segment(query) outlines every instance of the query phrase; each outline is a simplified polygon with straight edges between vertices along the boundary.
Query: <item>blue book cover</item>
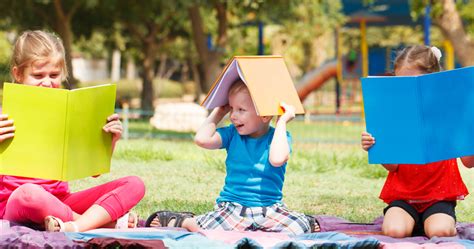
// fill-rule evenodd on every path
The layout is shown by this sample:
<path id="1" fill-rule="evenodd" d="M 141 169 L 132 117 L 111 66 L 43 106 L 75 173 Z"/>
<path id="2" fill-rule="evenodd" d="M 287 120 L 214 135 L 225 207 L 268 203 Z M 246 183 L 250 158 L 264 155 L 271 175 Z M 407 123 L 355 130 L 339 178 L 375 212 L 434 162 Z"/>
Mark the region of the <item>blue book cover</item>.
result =
<path id="1" fill-rule="evenodd" d="M 387 76 L 362 78 L 362 86 L 364 102 L 366 125 L 366 130 L 375 138 L 376 143 L 369 151 L 369 163 L 424 164 L 452 158 L 470 155 L 474 155 L 474 67 L 466 67 L 458 69 L 416 76 Z"/>

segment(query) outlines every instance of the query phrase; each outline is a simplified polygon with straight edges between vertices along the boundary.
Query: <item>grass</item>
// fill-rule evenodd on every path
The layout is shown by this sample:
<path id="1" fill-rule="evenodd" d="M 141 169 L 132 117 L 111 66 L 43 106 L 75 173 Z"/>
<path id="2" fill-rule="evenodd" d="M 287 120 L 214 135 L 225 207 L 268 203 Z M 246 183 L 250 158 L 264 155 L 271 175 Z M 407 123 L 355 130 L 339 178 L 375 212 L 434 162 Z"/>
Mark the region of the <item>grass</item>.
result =
<path id="1" fill-rule="evenodd" d="M 284 188 L 284 201 L 291 208 L 298 211 L 313 214 L 322 214 L 339 216 L 355 222 L 369 222 L 380 216 L 385 205 L 378 197 L 387 173 L 380 165 L 368 165 L 367 156 L 358 143 L 363 126 L 357 123 L 348 124 L 336 123 L 316 123 L 306 124 L 300 121 L 294 121 L 288 126 L 293 136 L 293 153 L 288 164 Z M 210 151 L 202 149 L 193 144 L 191 140 L 178 137 L 178 139 L 139 139 L 123 140 L 118 143 L 113 159 L 111 172 L 100 177 L 81 180 L 71 182 L 72 190 L 78 190 L 128 175 L 136 175 L 142 178 L 147 188 L 146 195 L 135 209 L 141 216 L 146 218 L 153 211 L 162 209 L 191 211 L 201 213 L 212 210 L 215 200 L 223 186 L 225 174 L 225 151 L 220 150 Z M 474 221 L 474 197 L 468 196 L 465 201 L 458 202 L 457 215 L 459 221 Z M 474 177 L 474 171 L 460 167 L 462 175 L 469 189 L 474 189 L 474 182 L 469 180 Z M 150 133 L 159 133 L 155 130 L 149 130 Z M 136 123 L 137 128 L 145 125 Z"/>

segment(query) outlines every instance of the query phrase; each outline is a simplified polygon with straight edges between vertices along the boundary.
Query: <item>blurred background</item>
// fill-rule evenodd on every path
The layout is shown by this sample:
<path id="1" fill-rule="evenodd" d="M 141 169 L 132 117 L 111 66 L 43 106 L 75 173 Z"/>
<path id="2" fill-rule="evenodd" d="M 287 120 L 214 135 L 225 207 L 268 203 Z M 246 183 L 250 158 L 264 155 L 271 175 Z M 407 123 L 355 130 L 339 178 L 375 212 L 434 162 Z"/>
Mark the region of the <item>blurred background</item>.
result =
<path id="1" fill-rule="evenodd" d="M 203 0 L 150 1 L 113 0 L 2 0 L 0 6 L 5 12 L 0 19 L 0 82 L 10 81 L 9 62 L 12 44 L 18 34 L 25 30 L 44 29 L 58 34 L 63 40 L 67 53 L 67 63 L 70 73 L 69 83 L 73 88 L 108 83 L 118 84 L 117 108 L 120 113 L 126 108 L 126 117 L 132 120 L 141 119 L 158 129 L 182 132 L 195 130 L 205 113 L 197 107 L 228 60 L 235 55 L 267 55 L 278 54 L 283 56 L 306 109 L 305 121 L 334 120 L 361 121 L 362 98 L 359 78 L 369 75 L 386 75 L 391 73 L 393 60 L 397 50 L 406 45 L 417 44 L 435 45 L 443 51 L 442 65 L 446 69 L 474 64 L 474 44 L 470 38 L 473 32 L 474 1 L 374 0 L 357 1 L 353 0 L 277 0 L 273 1 L 257 0 Z M 172 123 L 188 123 L 181 127 Z"/>

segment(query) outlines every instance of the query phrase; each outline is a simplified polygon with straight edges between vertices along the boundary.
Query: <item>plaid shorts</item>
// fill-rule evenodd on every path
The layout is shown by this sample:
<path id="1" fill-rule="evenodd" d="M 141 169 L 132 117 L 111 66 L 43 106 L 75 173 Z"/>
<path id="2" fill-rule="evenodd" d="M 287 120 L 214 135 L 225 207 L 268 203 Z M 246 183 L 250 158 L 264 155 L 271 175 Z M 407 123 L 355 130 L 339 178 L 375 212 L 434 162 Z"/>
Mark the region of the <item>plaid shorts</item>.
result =
<path id="1" fill-rule="evenodd" d="M 311 232 L 310 223 L 306 215 L 288 210 L 285 204 L 279 203 L 266 207 L 246 207 L 234 202 L 220 202 L 215 205 L 214 211 L 201 215 L 196 217 L 197 224 L 204 229 L 216 229 L 242 231 L 253 231 L 282 232 L 297 235 Z"/>

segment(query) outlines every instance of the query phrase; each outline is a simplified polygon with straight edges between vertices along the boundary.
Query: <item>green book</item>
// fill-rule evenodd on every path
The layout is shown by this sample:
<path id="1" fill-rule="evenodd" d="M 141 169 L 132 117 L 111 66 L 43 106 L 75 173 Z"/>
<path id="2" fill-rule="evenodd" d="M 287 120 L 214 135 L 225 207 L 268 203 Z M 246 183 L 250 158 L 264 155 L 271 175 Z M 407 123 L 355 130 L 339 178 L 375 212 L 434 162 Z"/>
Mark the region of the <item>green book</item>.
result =
<path id="1" fill-rule="evenodd" d="M 9 119 L 13 119 L 16 128 L 14 137 L 0 143 L 0 174 L 27 177 L 67 181 L 110 172 L 112 149 L 111 145 L 112 135 L 102 130 L 107 121 L 107 117 L 114 113 L 116 86 L 111 84 L 83 88 L 71 90 L 48 88 L 9 83 L 5 83 L 3 91 L 3 102 L 2 113 L 9 115 Z"/>

